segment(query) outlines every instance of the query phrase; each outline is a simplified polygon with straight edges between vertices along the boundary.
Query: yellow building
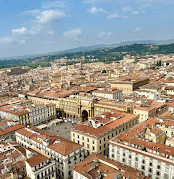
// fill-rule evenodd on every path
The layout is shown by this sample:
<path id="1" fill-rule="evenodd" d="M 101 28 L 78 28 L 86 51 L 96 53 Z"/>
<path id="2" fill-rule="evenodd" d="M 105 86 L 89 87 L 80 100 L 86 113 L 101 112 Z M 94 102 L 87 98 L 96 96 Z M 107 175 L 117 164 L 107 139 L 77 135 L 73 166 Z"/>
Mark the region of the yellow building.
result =
<path id="1" fill-rule="evenodd" d="M 109 140 L 123 132 L 126 131 L 138 123 L 138 118 L 136 115 L 124 113 L 122 112 L 115 111 L 113 112 L 108 112 L 104 113 L 99 117 L 95 117 L 83 123 L 76 126 L 71 129 L 71 139 L 72 141 L 82 145 L 83 146 L 85 150 L 85 154 L 88 155 L 95 153 L 99 153 L 104 155 L 108 155 L 109 143 L 108 145 Z"/>
<path id="2" fill-rule="evenodd" d="M 158 143 L 165 144 L 166 136 L 165 132 L 163 131 L 158 127 L 155 127 L 151 129 L 147 128 L 144 135 L 145 139 L 149 139 L 147 140 L 151 141 L 155 143 Z"/>
<path id="3" fill-rule="evenodd" d="M 135 107 L 134 111 L 133 109 L 133 114 L 135 114 L 139 116 L 139 122 L 141 122 L 145 121 L 145 120 L 153 117 L 156 116 L 156 108 L 153 106 L 148 107 L 150 106 L 146 107 Z"/>
<path id="4" fill-rule="evenodd" d="M 151 104 L 151 106 L 135 107 L 133 110 L 133 114 L 135 114 L 139 116 L 139 121 L 142 122 L 146 120 L 147 119 L 151 118 L 155 116 L 161 115 L 162 114 L 168 110 L 168 106 L 164 103 L 160 103 L 154 102 L 156 103 Z"/>
<path id="5" fill-rule="evenodd" d="M 132 77 L 134 78 L 128 78 L 118 79 L 117 81 L 113 82 L 111 82 L 111 88 L 116 88 L 120 90 L 122 90 L 123 94 L 127 94 L 130 93 L 139 88 L 139 87 L 149 83 L 149 79 L 147 78 L 138 78 Z"/>
<path id="6" fill-rule="evenodd" d="M 36 94 L 28 93 L 28 99 L 32 101 L 32 103 L 37 104 L 53 103 L 56 105 L 57 111 L 57 115 L 60 117 L 67 118 L 65 119 L 70 119 L 73 121 L 79 122 L 83 122 L 89 118 L 90 119 L 95 116 L 101 115 L 102 113 L 113 110 L 119 110 L 117 111 L 127 112 L 128 110 L 126 106 L 115 105 L 117 104 L 109 101 L 102 102 L 95 100 L 98 99 L 92 96 L 78 95 L 71 97 L 68 96 L 73 95 L 77 93 L 77 92 L 68 91 L 64 92 L 58 93 L 56 94 L 46 93 L 46 95 L 38 93 L 36 89 Z"/>

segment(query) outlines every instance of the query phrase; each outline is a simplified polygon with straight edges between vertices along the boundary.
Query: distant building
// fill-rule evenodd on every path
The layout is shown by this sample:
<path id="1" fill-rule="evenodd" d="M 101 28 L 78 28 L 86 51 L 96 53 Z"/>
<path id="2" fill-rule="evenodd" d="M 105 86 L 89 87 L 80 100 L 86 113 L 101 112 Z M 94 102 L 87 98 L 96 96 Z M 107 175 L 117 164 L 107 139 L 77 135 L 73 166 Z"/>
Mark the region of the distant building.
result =
<path id="1" fill-rule="evenodd" d="M 146 120 L 147 119 L 151 118 L 155 116 L 157 116 L 167 111 L 168 110 L 168 106 L 164 103 L 156 103 L 153 105 L 149 105 L 137 107 L 136 106 L 133 110 L 133 114 L 138 115 L 139 117 L 139 121 L 141 122 Z"/>
<path id="2" fill-rule="evenodd" d="M 51 103 L 44 105 L 45 104 L 40 105 L 36 105 L 32 104 L 28 105 L 15 104 L 11 103 L 12 104 L 5 105 L 1 107 L 0 108 L 0 116 L 5 119 L 10 119 L 26 126 L 31 124 L 32 125 L 39 125 L 50 121 L 56 118 L 56 105 Z"/>
<path id="3" fill-rule="evenodd" d="M 116 88 L 123 91 L 123 94 L 127 94 L 130 93 L 135 90 L 139 88 L 139 87 L 149 83 L 149 79 L 147 78 L 129 77 L 131 78 L 127 78 L 119 79 L 116 81 L 111 83 L 111 88 Z"/>
<path id="4" fill-rule="evenodd" d="M 93 95 L 99 97 L 110 99 L 116 99 L 121 100 L 122 98 L 122 91 L 120 90 L 115 89 L 113 90 L 96 90 L 92 92 Z"/>

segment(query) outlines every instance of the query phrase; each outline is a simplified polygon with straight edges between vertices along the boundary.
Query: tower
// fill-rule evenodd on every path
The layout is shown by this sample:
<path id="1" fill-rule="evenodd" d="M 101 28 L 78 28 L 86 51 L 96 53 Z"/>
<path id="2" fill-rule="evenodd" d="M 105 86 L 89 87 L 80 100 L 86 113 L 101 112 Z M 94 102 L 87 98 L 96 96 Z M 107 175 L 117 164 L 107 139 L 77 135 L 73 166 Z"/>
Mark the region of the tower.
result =
<path id="1" fill-rule="evenodd" d="M 83 55 L 80 60 L 80 70 L 83 70 L 83 62 L 85 59 L 85 57 Z"/>

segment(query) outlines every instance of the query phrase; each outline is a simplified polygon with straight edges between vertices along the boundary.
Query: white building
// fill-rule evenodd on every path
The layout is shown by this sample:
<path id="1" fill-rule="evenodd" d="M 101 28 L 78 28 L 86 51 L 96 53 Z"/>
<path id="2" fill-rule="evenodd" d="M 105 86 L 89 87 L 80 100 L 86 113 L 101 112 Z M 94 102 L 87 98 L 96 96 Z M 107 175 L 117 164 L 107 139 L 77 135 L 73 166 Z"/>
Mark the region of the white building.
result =
<path id="1" fill-rule="evenodd" d="M 148 100 L 149 99 L 155 100 L 159 98 L 160 98 L 161 94 L 159 91 L 154 91 L 148 90 L 150 91 L 146 90 L 140 90 L 136 91 L 137 94 L 141 96 L 146 96 Z"/>
<path id="2" fill-rule="evenodd" d="M 48 131 L 41 130 L 35 127 L 31 127 L 27 128 L 24 128 L 17 131 L 16 132 L 16 141 L 23 146 L 27 148 L 32 148 L 44 153 L 49 156 L 53 158 L 56 163 L 56 177 L 59 178 L 67 179 L 71 177 L 72 175 L 70 168 L 73 165 L 84 159 L 84 150 L 81 145 L 75 143 L 56 135 L 46 132 Z"/>
<path id="3" fill-rule="evenodd" d="M 27 157 L 26 164 L 26 168 L 27 176 L 31 178 L 32 179 L 38 179 L 47 178 L 56 179 L 56 176 L 55 163 L 51 158 L 40 153 L 32 149 L 27 149 L 26 152 L 26 159 Z"/>
<path id="4" fill-rule="evenodd" d="M 92 94 L 98 97 L 100 97 L 110 99 L 116 99 L 121 100 L 122 98 L 122 91 L 120 90 L 114 89 L 116 90 L 96 90 L 92 92 Z"/>
<path id="5" fill-rule="evenodd" d="M 116 162 L 105 157 L 105 156 L 98 154 L 94 154 L 92 155 L 91 155 L 87 158 L 84 161 L 80 162 L 72 167 L 71 168 L 73 171 L 73 178 L 76 179 L 103 179 L 101 178 L 108 179 L 144 179 L 144 175 L 141 173 L 142 172 L 131 167 L 120 163 L 121 162 Z"/>
<path id="6" fill-rule="evenodd" d="M 141 171 L 147 176 L 152 177 L 152 179 L 174 179 L 174 148 L 163 144 L 161 144 L 150 142 L 140 139 L 133 137 L 128 136 L 127 134 L 121 134 L 120 136 L 110 141 L 109 148 L 109 158 L 125 164 L 137 169 Z"/>

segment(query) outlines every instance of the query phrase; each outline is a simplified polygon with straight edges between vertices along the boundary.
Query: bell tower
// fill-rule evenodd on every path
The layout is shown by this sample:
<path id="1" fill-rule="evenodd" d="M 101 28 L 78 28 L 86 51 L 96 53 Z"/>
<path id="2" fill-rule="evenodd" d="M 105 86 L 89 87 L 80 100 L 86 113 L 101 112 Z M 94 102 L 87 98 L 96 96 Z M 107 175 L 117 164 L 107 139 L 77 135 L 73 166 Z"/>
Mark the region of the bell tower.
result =
<path id="1" fill-rule="evenodd" d="M 83 62 L 85 59 L 85 57 L 83 55 L 80 60 L 80 70 L 83 70 Z"/>

